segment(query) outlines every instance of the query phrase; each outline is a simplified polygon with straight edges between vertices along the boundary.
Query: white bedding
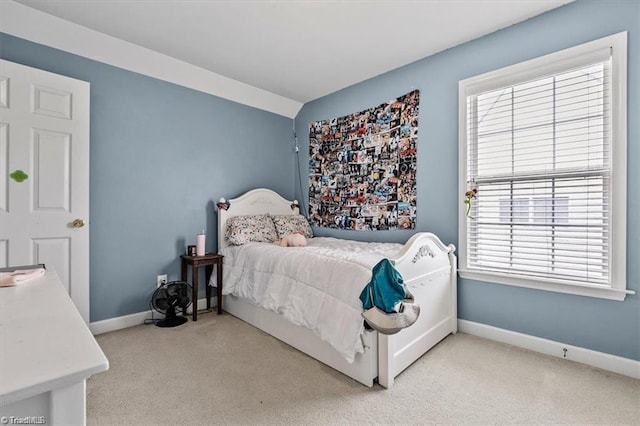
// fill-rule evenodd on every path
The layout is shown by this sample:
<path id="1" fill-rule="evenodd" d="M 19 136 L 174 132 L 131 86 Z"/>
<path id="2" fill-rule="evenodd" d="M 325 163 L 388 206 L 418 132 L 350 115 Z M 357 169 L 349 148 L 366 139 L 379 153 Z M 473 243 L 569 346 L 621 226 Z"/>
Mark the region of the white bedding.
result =
<path id="1" fill-rule="evenodd" d="M 391 257 L 400 251 L 403 245 L 392 243 L 370 243 L 324 237 L 309 238 L 307 247 L 285 247 L 267 243 L 251 243 L 240 246 L 227 246 L 221 252 L 224 256 L 223 294 L 232 294 L 243 298 L 266 309 L 277 312 L 293 323 L 313 330 L 320 338 L 333 346 L 348 361 L 352 363 L 357 353 L 364 350 L 361 338 L 364 327 L 361 302 L 359 296 L 362 290 L 371 279 L 371 270 L 383 257 Z"/>

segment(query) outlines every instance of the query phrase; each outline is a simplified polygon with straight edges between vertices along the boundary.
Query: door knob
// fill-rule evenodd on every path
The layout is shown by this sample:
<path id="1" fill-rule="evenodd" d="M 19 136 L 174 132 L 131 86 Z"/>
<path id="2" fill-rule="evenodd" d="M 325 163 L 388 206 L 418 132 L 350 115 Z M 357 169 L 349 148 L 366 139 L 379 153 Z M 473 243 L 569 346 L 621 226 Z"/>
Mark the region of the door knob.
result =
<path id="1" fill-rule="evenodd" d="M 79 218 L 73 221 L 72 224 L 74 228 L 82 228 L 85 224 L 84 220 Z"/>

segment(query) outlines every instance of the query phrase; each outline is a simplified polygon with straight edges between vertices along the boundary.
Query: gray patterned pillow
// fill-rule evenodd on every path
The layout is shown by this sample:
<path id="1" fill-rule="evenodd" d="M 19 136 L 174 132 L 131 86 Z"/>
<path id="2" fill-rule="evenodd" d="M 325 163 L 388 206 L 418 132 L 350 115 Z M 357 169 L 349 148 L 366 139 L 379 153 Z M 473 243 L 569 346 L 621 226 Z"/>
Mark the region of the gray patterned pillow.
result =
<path id="1" fill-rule="evenodd" d="M 242 215 L 229 218 L 226 223 L 226 231 L 225 236 L 228 243 L 234 245 L 242 245 L 251 242 L 274 242 L 279 239 L 273 222 L 267 213 L 258 215 Z"/>
<path id="2" fill-rule="evenodd" d="M 276 228 L 278 239 L 282 239 L 285 235 L 300 232 L 307 238 L 313 238 L 313 232 L 307 220 L 304 216 L 297 214 L 293 215 L 274 215 L 270 216 Z"/>

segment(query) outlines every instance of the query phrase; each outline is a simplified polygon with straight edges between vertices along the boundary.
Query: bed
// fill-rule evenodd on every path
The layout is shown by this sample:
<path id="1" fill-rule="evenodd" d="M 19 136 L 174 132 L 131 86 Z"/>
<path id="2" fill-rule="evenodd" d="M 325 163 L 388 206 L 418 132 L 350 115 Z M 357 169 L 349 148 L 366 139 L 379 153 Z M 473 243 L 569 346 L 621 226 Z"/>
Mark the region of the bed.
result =
<path id="1" fill-rule="evenodd" d="M 364 268 L 381 257 L 388 258 L 402 275 L 407 286 L 420 306 L 420 315 L 416 323 L 396 334 L 387 335 L 365 328 L 359 311 L 354 321 L 358 322 L 358 346 L 353 356 L 349 356 L 328 337 L 312 327 L 300 325 L 305 321 L 289 321 L 282 312 L 258 306 L 246 291 L 242 292 L 236 284 L 245 272 L 239 270 L 243 255 L 260 251 L 259 264 L 268 261 L 267 253 L 283 258 L 281 250 L 288 250 L 286 259 L 295 259 L 299 248 L 280 248 L 273 244 L 255 243 L 239 246 L 230 245 L 226 238 L 228 221 L 236 216 L 259 215 L 299 215 L 298 203 L 285 199 L 269 189 L 254 189 L 234 199 L 230 199 L 224 209 L 218 209 L 218 253 L 225 255 L 224 266 L 223 306 L 226 312 L 256 327 L 365 385 L 371 387 L 376 381 L 385 388 L 393 386 L 394 378 L 446 336 L 457 331 L 456 259 L 454 245 L 444 245 L 436 235 L 426 232 L 415 233 L 405 244 L 387 244 L 371 245 L 374 249 L 370 255 L 362 252 L 359 243 L 325 238 L 312 238 L 305 249 L 318 251 L 327 258 L 325 244 L 346 244 L 346 252 L 351 251 L 350 262 L 360 263 Z M 347 303 L 360 303 L 359 299 L 354 302 L 352 290 Z M 353 284 L 364 288 L 368 281 Z M 250 278 L 258 282 L 259 274 Z M 325 271 L 333 268 L 325 265 Z"/>

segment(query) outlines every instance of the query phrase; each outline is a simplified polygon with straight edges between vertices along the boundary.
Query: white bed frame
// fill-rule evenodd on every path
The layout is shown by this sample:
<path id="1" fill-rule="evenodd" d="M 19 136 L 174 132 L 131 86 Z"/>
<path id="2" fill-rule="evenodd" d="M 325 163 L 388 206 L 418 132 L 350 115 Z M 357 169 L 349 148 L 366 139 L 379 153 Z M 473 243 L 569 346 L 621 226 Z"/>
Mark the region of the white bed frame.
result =
<path id="1" fill-rule="evenodd" d="M 385 389 L 393 386 L 394 378 L 436 344 L 449 334 L 457 332 L 457 295 L 455 246 L 443 244 L 438 237 L 430 233 L 422 232 L 413 235 L 395 258 L 390 259 L 402 275 L 406 284 L 422 309 L 418 321 L 411 326 L 394 335 L 385 335 L 372 331 L 366 331 L 363 336 L 366 352 L 358 354 L 351 365 L 329 345 L 318 337 L 309 329 L 292 324 L 279 315 L 231 295 L 225 296 L 223 304 L 224 310 L 369 387 L 373 386 L 375 378 Z M 297 204 L 268 189 L 255 189 L 229 201 L 229 209 L 218 211 L 218 245 L 219 251 L 227 245 L 224 237 L 227 219 L 237 215 L 260 214 L 300 214 Z"/>

